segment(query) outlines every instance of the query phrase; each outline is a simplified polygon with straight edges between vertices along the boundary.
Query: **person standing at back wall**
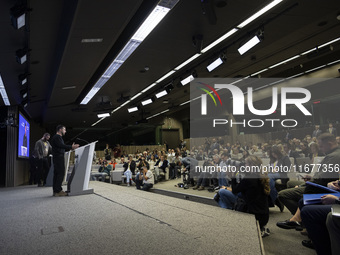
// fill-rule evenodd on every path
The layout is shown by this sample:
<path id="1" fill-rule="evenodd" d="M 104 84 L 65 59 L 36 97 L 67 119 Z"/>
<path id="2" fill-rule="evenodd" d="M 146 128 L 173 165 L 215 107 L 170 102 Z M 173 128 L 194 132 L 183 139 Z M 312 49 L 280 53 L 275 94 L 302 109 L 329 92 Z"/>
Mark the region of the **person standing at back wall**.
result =
<path id="1" fill-rule="evenodd" d="M 62 190 L 62 184 L 64 177 L 65 173 L 65 169 L 64 156 L 65 150 L 69 150 L 71 149 L 73 150 L 79 147 L 79 144 L 66 145 L 62 137 L 66 134 L 66 127 L 63 125 L 58 125 L 56 129 L 56 133 L 51 140 L 53 160 L 54 167 L 53 186 L 53 196 L 67 196 L 67 193 Z"/>
<path id="2" fill-rule="evenodd" d="M 52 151 L 52 149 L 50 143 L 49 144 L 50 135 L 49 133 L 45 133 L 42 138 L 38 140 L 35 144 L 34 153 L 34 157 L 36 158 L 37 174 L 37 179 L 38 187 L 41 187 L 46 185 L 46 179 L 50 168 L 48 160 L 49 155 L 51 155 Z"/>

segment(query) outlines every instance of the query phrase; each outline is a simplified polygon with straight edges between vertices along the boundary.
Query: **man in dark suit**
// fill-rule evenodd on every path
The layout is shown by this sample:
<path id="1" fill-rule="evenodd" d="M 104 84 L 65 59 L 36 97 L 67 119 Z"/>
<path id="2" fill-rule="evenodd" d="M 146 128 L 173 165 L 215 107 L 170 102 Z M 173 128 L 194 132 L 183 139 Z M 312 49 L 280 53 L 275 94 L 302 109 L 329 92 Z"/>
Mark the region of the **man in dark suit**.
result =
<path id="1" fill-rule="evenodd" d="M 334 128 L 332 123 L 329 123 L 329 128 L 325 131 L 335 136 L 337 136 L 337 132 L 336 128 Z"/>
<path id="2" fill-rule="evenodd" d="M 312 134 L 312 137 L 316 137 L 319 136 L 322 132 L 319 128 L 321 127 L 319 125 L 315 125 L 315 129 Z"/>

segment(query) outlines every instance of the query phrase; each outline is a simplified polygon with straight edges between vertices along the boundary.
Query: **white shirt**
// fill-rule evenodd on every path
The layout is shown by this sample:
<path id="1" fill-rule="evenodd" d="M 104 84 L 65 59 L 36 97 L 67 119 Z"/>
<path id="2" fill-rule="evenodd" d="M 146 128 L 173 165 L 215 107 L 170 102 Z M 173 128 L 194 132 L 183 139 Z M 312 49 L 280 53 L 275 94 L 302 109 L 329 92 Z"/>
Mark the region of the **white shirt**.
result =
<path id="1" fill-rule="evenodd" d="M 149 169 L 146 173 L 147 180 L 146 181 L 143 177 L 144 181 L 144 183 L 147 184 L 154 184 L 154 178 L 153 174 Z"/>

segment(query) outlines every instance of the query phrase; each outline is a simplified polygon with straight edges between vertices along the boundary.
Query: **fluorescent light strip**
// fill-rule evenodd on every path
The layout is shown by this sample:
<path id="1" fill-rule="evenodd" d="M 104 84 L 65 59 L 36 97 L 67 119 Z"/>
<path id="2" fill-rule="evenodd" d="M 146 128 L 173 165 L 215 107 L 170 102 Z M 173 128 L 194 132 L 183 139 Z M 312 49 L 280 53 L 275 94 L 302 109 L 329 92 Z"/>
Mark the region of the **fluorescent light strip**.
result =
<path id="1" fill-rule="evenodd" d="M 141 93 L 142 92 L 138 93 L 129 100 L 131 101 L 140 96 L 141 95 L 143 94 Z"/>
<path id="2" fill-rule="evenodd" d="M 187 101 L 183 103 L 182 103 L 178 106 L 181 106 L 189 103 L 193 100 L 188 100 L 190 101 Z"/>
<path id="3" fill-rule="evenodd" d="M 304 72 L 305 74 L 311 72 L 312 72 L 319 69 L 323 68 L 327 66 L 327 64 L 325 65 L 323 65 L 309 70 Z"/>
<path id="4" fill-rule="evenodd" d="M 109 117 L 110 115 L 110 113 L 103 113 L 101 114 L 97 114 L 97 117 L 100 118 Z"/>
<path id="5" fill-rule="evenodd" d="M 254 91 L 256 91 L 264 88 L 269 86 L 270 85 L 265 85 L 254 89 Z"/>
<path id="6" fill-rule="evenodd" d="M 220 57 L 214 61 L 209 65 L 207 66 L 207 70 L 210 72 L 214 70 L 218 67 L 224 63 L 222 59 Z"/>
<path id="7" fill-rule="evenodd" d="M 176 71 L 180 70 L 182 68 L 194 60 L 200 56 L 202 55 L 200 54 L 196 53 L 198 54 L 196 54 L 191 57 L 175 68 L 173 69 Z"/>
<path id="8" fill-rule="evenodd" d="M 111 112 L 111 114 L 119 110 L 121 107 L 120 106 L 118 107 Z"/>
<path id="9" fill-rule="evenodd" d="M 120 106 L 121 107 L 122 107 L 128 104 L 128 102 L 129 104 L 131 100 L 129 100 L 127 101 Z"/>
<path id="10" fill-rule="evenodd" d="M 174 73 L 176 72 L 173 70 L 169 72 L 155 82 L 158 83 L 159 83 L 165 79 L 170 76 Z"/>
<path id="11" fill-rule="evenodd" d="M 87 104 L 99 90 L 108 80 L 120 67 L 126 60 L 135 50 L 141 43 L 151 32 L 174 6 L 177 4 L 178 0 L 176 1 L 172 1 L 169 8 L 158 5 L 153 10 L 136 32 L 131 38 L 111 64 L 106 70 L 100 79 L 96 83 L 93 87 L 80 103 L 81 104 Z"/>
<path id="12" fill-rule="evenodd" d="M 155 95 L 157 98 L 160 98 L 168 94 L 169 93 L 165 90 L 164 90 L 160 92 Z"/>
<path id="13" fill-rule="evenodd" d="M 201 53 L 205 53 L 206 52 L 218 44 L 232 35 L 239 30 L 236 28 L 234 28 L 232 29 L 228 32 L 212 43 L 208 45 L 208 46 L 201 50 Z"/>
<path id="14" fill-rule="evenodd" d="M 153 102 L 152 99 L 148 99 L 143 101 L 140 103 L 144 106 L 152 103 Z"/>
<path id="15" fill-rule="evenodd" d="M 1 75 L 0 76 L 0 93 L 4 102 L 4 103 L 6 106 L 10 106 L 10 104 L 6 91 Z"/>
<path id="16" fill-rule="evenodd" d="M 193 75 L 189 75 L 188 77 L 182 80 L 181 79 L 181 84 L 184 86 L 189 83 L 193 80 L 194 80 L 194 79 Z"/>
<path id="17" fill-rule="evenodd" d="M 283 64 L 284 64 L 300 57 L 300 55 L 297 55 L 295 56 L 280 62 L 276 64 L 269 67 L 269 69 L 271 69 Z"/>
<path id="18" fill-rule="evenodd" d="M 243 28 L 244 27 L 262 15 L 274 7 L 278 4 L 284 0 L 275 0 L 263 8 L 241 23 L 236 27 L 241 28 Z"/>
<path id="19" fill-rule="evenodd" d="M 317 47 L 320 48 L 321 48 L 331 44 L 340 40 L 340 36 L 339 38 L 337 38 L 331 41 L 326 43 L 319 46 Z"/>
<path id="20" fill-rule="evenodd" d="M 251 74 L 251 76 L 255 76 L 268 70 L 270 69 L 268 68 L 266 68 L 253 74 Z"/>
<path id="21" fill-rule="evenodd" d="M 252 76 L 254 76 L 258 74 L 268 70 L 274 68 L 278 66 L 286 63 L 290 61 L 298 58 L 309 53 L 318 49 L 319 48 L 323 47 L 340 40 L 340 37 L 339 37 L 320 46 L 318 46 L 314 48 L 304 52 L 300 54 L 285 60 L 278 63 L 269 67 L 266 69 L 260 71 L 251 75 Z M 330 63 L 326 65 L 330 65 L 332 63 Z M 334 63 L 338 62 L 339 61 L 335 61 Z"/>
<path id="22" fill-rule="evenodd" d="M 336 63 L 340 62 L 340 60 L 336 60 L 336 61 L 331 62 L 326 65 L 332 65 Z"/>
<path id="23" fill-rule="evenodd" d="M 161 112 L 146 118 L 146 120 L 153 118 L 164 113 L 168 112 L 170 110 L 168 109 L 166 110 Z"/>
<path id="24" fill-rule="evenodd" d="M 106 118 L 107 117 L 104 117 L 100 119 L 96 122 L 91 125 L 91 126 L 95 126 L 96 125 L 100 122 Z"/>
<path id="25" fill-rule="evenodd" d="M 242 55 L 252 48 L 259 43 L 260 43 L 260 38 L 259 40 L 258 36 L 254 36 L 253 38 L 248 41 L 242 46 L 238 49 L 238 50 L 240 54 L 241 55 Z"/>
<path id="26" fill-rule="evenodd" d="M 148 87 L 141 91 L 143 93 L 144 93 L 152 88 L 158 84 L 156 83 L 154 83 L 148 86 Z"/>
<path id="27" fill-rule="evenodd" d="M 305 55 L 316 50 L 318 48 L 316 47 L 314 48 L 313 48 L 300 54 L 301 55 Z"/>
<path id="28" fill-rule="evenodd" d="M 132 38 L 134 40 L 143 41 L 151 32 L 160 22 L 166 15 L 170 10 L 170 8 L 168 8 L 161 6 L 157 5 L 151 13 L 139 28 Z"/>

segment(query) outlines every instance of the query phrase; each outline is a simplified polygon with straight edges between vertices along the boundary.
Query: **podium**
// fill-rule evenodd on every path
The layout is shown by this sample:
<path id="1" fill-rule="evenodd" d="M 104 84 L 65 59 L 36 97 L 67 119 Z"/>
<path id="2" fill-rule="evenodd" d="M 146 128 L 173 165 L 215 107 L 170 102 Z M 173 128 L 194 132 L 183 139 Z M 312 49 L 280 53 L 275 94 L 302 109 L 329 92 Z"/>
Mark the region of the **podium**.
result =
<path id="1" fill-rule="evenodd" d="M 64 155 L 65 173 L 63 181 L 63 185 L 66 184 L 67 180 L 69 165 L 70 158 L 71 152 L 72 151 L 66 151 Z M 53 185 L 54 166 L 53 162 L 53 159 L 52 157 L 51 164 L 48 175 L 46 179 L 46 187 L 52 187 Z"/>
<path id="2" fill-rule="evenodd" d="M 69 178 L 67 185 L 67 191 L 69 196 L 78 195 L 92 194 L 94 193 L 93 189 L 88 188 L 90 177 L 94 151 L 95 147 L 96 142 L 90 143 L 84 146 L 75 149 L 75 163 L 74 168 Z"/>

